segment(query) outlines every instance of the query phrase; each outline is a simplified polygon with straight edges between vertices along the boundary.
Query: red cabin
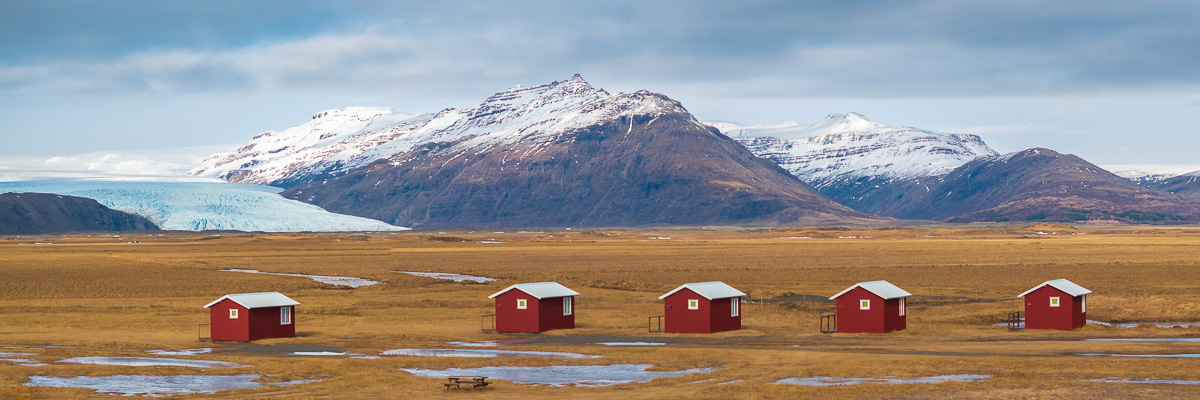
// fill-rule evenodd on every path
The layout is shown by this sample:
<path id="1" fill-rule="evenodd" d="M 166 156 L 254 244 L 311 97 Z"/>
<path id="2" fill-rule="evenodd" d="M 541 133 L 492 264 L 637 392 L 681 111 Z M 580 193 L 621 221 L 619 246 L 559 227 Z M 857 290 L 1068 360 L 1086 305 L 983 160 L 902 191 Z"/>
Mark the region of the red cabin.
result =
<path id="1" fill-rule="evenodd" d="M 495 299 L 495 329 L 500 332 L 519 332 L 536 333 L 554 329 L 573 329 L 575 324 L 573 300 L 579 293 L 555 282 L 530 283 L 515 284 L 488 297 Z"/>
<path id="2" fill-rule="evenodd" d="M 720 281 L 692 283 L 685 284 L 659 297 L 660 300 L 664 300 L 664 331 L 668 333 L 714 333 L 741 329 L 740 300 L 746 294 Z"/>
<path id="3" fill-rule="evenodd" d="M 226 295 L 204 306 L 210 310 L 211 341 L 250 341 L 268 338 L 286 338 L 295 337 L 295 322 L 294 307 L 299 303 L 277 292 L 234 294 Z"/>
<path id="4" fill-rule="evenodd" d="M 884 280 L 858 283 L 829 298 L 836 301 L 836 333 L 884 333 L 906 329 L 906 299 L 910 293 Z"/>
<path id="5" fill-rule="evenodd" d="M 1045 329 L 1072 330 L 1086 325 L 1086 297 L 1091 291 L 1065 279 L 1058 279 L 1045 282 L 1017 296 L 1024 298 L 1025 308 L 1025 329 Z"/>

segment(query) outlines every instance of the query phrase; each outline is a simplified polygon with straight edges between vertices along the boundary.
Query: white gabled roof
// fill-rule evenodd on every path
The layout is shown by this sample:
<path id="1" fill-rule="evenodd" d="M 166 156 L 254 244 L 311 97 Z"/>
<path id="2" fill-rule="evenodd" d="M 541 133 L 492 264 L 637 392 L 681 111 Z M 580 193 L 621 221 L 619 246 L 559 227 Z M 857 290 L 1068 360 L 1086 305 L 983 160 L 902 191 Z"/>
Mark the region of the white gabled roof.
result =
<path id="1" fill-rule="evenodd" d="M 278 292 L 264 292 L 260 293 L 230 294 L 222 297 L 204 306 L 204 308 L 208 308 L 226 299 L 231 300 L 249 309 L 285 306 L 293 306 L 301 304 L 294 300 Z"/>
<path id="2" fill-rule="evenodd" d="M 711 282 L 689 283 L 682 285 L 667 293 L 657 298 L 661 300 L 685 288 L 686 288 L 710 300 L 746 296 L 746 294 L 720 281 L 715 281 Z"/>
<path id="3" fill-rule="evenodd" d="M 488 297 L 493 298 L 511 290 L 517 289 L 539 299 L 559 297 L 576 296 L 580 294 L 556 282 L 540 282 L 538 283 L 529 283 L 515 284 Z"/>
<path id="4" fill-rule="evenodd" d="M 856 284 L 846 289 L 831 297 L 830 300 L 833 300 L 854 289 L 860 287 L 886 300 L 911 296 L 910 293 L 884 280 L 877 280 L 879 281 L 861 282 Z"/>
<path id="5" fill-rule="evenodd" d="M 1066 279 L 1055 279 L 1043 283 L 1025 292 L 1021 293 L 1018 297 L 1023 297 L 1030 293 L 1047 285 L 1051 286 L 1066 293 L 1071 296 L 1078 296 L 1091 293 L 1093 292 Z"/>

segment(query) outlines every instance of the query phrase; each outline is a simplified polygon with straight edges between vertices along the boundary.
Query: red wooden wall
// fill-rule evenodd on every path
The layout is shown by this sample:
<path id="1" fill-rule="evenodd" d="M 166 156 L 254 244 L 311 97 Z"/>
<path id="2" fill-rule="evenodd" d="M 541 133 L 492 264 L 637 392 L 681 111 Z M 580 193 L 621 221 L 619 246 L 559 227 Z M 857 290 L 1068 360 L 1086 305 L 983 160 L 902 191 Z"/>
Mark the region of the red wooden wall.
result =
<path id="1" fill-rule="evenodd" d="M 741 316 L 735 317 L 731 316 L 731 302 L 741 298 L 716 299 L 711 301 L 689 289 L 684 288 L 664 299 L 664 331 L 668 333 L 711 333 L 741 329 Z M 699 300 L 699 308 L 695 310 L 688 310 L 688 300 Z"/>
<path id="2" fill-rule="evenodd" d="M 858 287 L 844 294 L 836 299 L 837 309 L 837 333 L 884 333 L 906 329 L 906 316 L 900 316 L 899 311 L 901 298 L 886 300 L 865 289 Z M 871 301 L 870 310 L 859 310 L 860 302 L 863 298 Z"/>
<path id="3" fill-rule="evenodd" d="M 226 299 L 210 307 L 210 320 L 211 340 L 216 341 L 249 341 L 248 330 L 250 316 L 248 309 L 231 300 Z M 238 319 L 229 319 L 229 309 L 238 309 Z"/>
<path id="4" fill-rule="evenodd" d="M 292 323 L 287 325 L 281 325 L 281 307 L 276 307 L 248 309 L 231 300 L 227 299 L 210 307 L 211 341 L 250 341 L 268 338 L 280 338 L 295 337 L 295 326 L 297 318 L 294 308 L 292 314 Z M 239 310 L 237 319 L 229 319 L 229 311 L 232 307 Z"/>
<path id="5" fill-rule="evenodd" d="M 1086 314 L 1082 309 L 1082 296 L 1071 296 L 1052 286 L 1046 285 L 1024 296 L 1025 308 L 1025 329 L 1047 329 L 1070 330 L 1084 326 L 1086 322 Z M 1050 297 L 1060 297 L 1060 307 L 1050 307 Z"/>
<path id="6" fill-rule="evenodd" d="M 525 332 L 532 333 L 541 332 L 553 329 L 574 329 L 574 309 L 571 315 L 563 315 L 563 297 L 548 298 L 540 300 L 518 289 L 514 289 L 495 297 L 495 318 L 496 330 L 500 332 Z M 517 308 L 517 299 L 527 299 L 527 308 L 523 310 Z"/>

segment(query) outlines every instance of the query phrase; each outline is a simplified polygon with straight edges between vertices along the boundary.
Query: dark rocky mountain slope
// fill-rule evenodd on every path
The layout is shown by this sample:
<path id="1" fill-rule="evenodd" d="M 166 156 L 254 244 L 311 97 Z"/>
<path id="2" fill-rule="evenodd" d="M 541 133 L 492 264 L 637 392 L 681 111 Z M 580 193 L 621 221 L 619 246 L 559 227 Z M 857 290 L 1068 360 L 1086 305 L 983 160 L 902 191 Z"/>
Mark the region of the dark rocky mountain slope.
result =
<path id="1" fill-rule="evenodd" d="M 1041 148 L 1035 148 L 1002 156 L 980 158 L 967 163 L 945 175 L 868 187 L 843 202 L 852 206 L 857 202 L 872 204 L 860 210 L 878 214 L 911 219 L 940 220 L 955 222 L 993 221 L 1065 221 L 1108 220 L 1132 223 L 1180 223 L 1200 221 L 1200 206 L 1178 195 L 1142 187 L 1131 181 L 1108 172 L 1076 156 Z"/>
<path id="2" fill-rule="evenodd" d="M 1200 171 L 1199 171 L 1172 177 L 1156 180 L 1140 182 L 1142 185 L 1150 188 L 1177 194 L 1195 201 L 1200 201 Z"/>
<path id="3" fill-rule="evenodd" d="M 354 170 L 289 178 L 284 196 L 315 204 L 331 211 L 372 218 L 399 225 L 421 228 L 466 227 L 560 227 L 682 225 L 798 225 L 876 222 L 884 220 L 846 208 L 819 193 L 772 162 L 755 156 L 734 140 L 695 119 L 679 103 L 660 94 L 643 91 L 610 95 L 577 78 L 529 89 L 515 88 L 498 94 L 460 119 L 460 130 L 482 134 L 441 136 L 452 138 L 444 142 L 430 141 Z M 488 138 L 491 124 L 521 135 L 516 140 Z M 552 117 L 544 117 L 543 109 L 555 109 Z M 566 126 L 562 129 L 541 129 L 547 126 Z M 494 98 L 508 103 L 490 105 Z"/>
<path id="4" fill-rule="evenodd" d="M 40 193 L 0 193 L 0 234 L 35 234 L 80 231 L 107 231 L 158 230 L 158 227 L 143 217 L 110 209 L 94 200 L 80 197 Z"/>

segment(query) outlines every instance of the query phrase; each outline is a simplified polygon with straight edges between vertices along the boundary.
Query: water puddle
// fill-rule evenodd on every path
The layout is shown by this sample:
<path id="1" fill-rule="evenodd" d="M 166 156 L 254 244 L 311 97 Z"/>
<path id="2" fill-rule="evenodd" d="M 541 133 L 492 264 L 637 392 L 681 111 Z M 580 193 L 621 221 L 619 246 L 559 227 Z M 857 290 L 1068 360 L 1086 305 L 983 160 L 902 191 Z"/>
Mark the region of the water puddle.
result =
<path id="1" fill-rule="evenodd" d="M 200 348 L 198 349 L 187 349 L 170 351 L 166 350 L 147 350 L 146 353 L 158 355 L 195 355 L 211 353 L 214 350 L 211 348 Z"/>
<path id="2" fill-rule="evenodd" d="M 60 360 L 60 363 L 103 365 L 136 366 L 170 366 L 200 368 L 235 368 L 246 367 L 246 365 L 231 362 L 217 361 L 143 357 L 77 357 Z"/>
<path id="3" fill-rule="evenodd" d="M 450 342 L 446 342 L 446 344 L 458 346 L 469 347 L 496 347 L 500 344 L 496 341 L 488 341 L 470 342 L 452 341 Z"/>
<path id="4" fill-rule="evenodd" d="M 1193 328 L 1200 327 L 1200 321 L 1159 322 L 1145 321 L 1139 321 L 1115 323 L 1106 322 L 1094 320 L 1086 320 L 1086 323 L 1104 326 L 1127 328 L 1135 328 L 1145 326 L 1167 329 L 1170 328 Z"/>
<path id="5" fill-rule="evenodd" d="M 1097 353 L 1081 353 L 1074 355 L 1081 356 L 1100 356 L 1123 357 L 1153 358 L 1200 358 L 1200 354 L 1119 354 Z"/>
<path id="6" fill-rule="evenodd" d="M 520 384 L 560 387 L 571 385 L 583 387 L 597 387 L 648 381 L 663 378 L 671 378 L 700 373 L 710 373 L 719 368 L 700 368 L 677 371 L 646 371 L 653 365 L 647 364 L 616 364 L 611 365 L 577 366 L 516 367 L 507 366 L 499 367 L 494 366 L 475 368 L 452 368 L 443 370 L 421 369 L 400 369 L 414 375 L 424 377 L 442 378 L 452 376 L 486 376 L 490 378 L 509 381 Z"/>
<path id="7" fill-rule="evenodd" d="M 492 281 L 497 281 L 498 279 L 494 278 L 482 277 L 451 273 L 420 272 L 400 271 L 392 271 L 394 272 L 429 278 L 447 280 L 451 280 L 457 282 L 462 282 L 467 281 L 479 283 L 484 283 Z"/>
<path id="8" fill-rule="evenodd" d="M 701 383 L 710 382 L 718 380 L 719 379 L 714 378 L 712 379 L 705 379 L 697 381 L 691 382 L 691 384 L 696 384 Z"/>
<path id="9" fill-rule="evenodd" d="M 559 352 L 527 351 L 495 350 L 482 349 L 396 349 L 382 352 L 381 355 L 394 356 L 420 356 L 443 357 L 474 357 L 481 358 L 504 357 L 532 357 L 578 359 L 597 358 L 602 356 Z"/>
<path id="10" fill-rule="evenodd" d="M 947 375 L 923 377 L 905 378 L 858 378 L 836 377 L 789 378 L 777 380 L 774 384 L 787 384 L 809 386 L 840 386 L 853 385 L 865 383 L 880 384 L 910 384 L 956 382 L 979 382 L 990 378 L 990 375 L 958 374 L 960 375 Z"/>
<path id="11" fill-rule="evenodd" d="M 20 366 L 43 366 L 47 365 L 34 360 L 21 358 L 12 358 L 10 357 L 32 356 L 37 354 L 29 353 L 0 352 L 0 362 L 8 362 Z"/>
<path id="12" fill-rule="evenodd" d="M 254 382 L 261 375 L 251 374 L 228 376 L 190 375 L 162 376 L 128 375 L 104 376 L 100 377 L 82 376 L 69 378 L 46 376 L 31 376 L 24 386 L 86 388 L 95 390 L 101 394 L 129 396 L 143 395 L 157 397 L 180 394 L 211 394 L 221 391 L 247 389 L 253 389 L 266 386 L 287 386 L 314 382 L 318 380 L 302 380 L 279 382 Z"/>
<path id="13" fill-rule="evenodd" d="M 657 346 L 666 345 L 666 343 L 656 342 L 598 342 L 594 344 L 609 346 Z"/>
<path id="14" fill-rule="evenodd" d="M 302 352 L 295 352 L 289 353 L 289 355 L 298 356 L 344 356 L 348 354 L 344 352 L 326 352 L 322 351 L 308 352 L 300 351 Z"/>
<path id="15" fill-rule="evenodd" d="M 745 380 L 732 380 L 734 381 L 730 381 L 719 383 L 717 384 L 719 385 L 724 385 L 742 382 Z"/>
<path id="16" fill-rule="evenodd" d="M 1110 342 L 1172 342 L 1195 343 L 1200 343 L 1200 338 L 1117 338 L 1113 339 L 1083 339 L 1083 341 Z"/>
<path id="17" fill-rule="evenodd" d="M 237 272 L 299 277 L 305 277 L 321 283 L 336 285 L 349 286 L 353 288 L 378 284 L 382 283 L 380 282 L 362 278 L 337 276 L 327 276 L 300 274 L 264 272 L 250 269 L 226 269 L 220 271 L 233 272 Z"/>
<path id="18" fill-rule="evenodd" d="M 1118 377 L 1110 377 L 1108 378 L 1084 380 L 1088 382 L 1111 383 L 1127 383 L 1150 384 L 1167 384 L 1190 385 L 1200 385 L 1200 380 L 1167 380 L 1145 379 L 1137 379 Z"/>

